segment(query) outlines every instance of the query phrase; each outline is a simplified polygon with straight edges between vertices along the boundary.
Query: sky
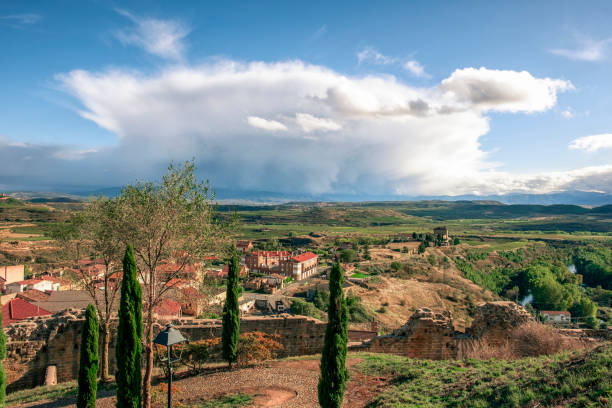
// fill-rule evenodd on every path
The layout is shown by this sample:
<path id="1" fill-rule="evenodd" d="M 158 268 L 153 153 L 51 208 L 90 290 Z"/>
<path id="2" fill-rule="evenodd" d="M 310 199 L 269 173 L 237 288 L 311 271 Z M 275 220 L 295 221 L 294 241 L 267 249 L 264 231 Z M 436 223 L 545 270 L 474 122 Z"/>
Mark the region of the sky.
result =
<path id="1" fill-rule="evenodd" d="M 158 180 L 169 163 L 195 159 L 199 177 L 210 180 L 213 188 L 307 194 L 395 195 L 399 196 L 526 193 L 533 194 L 572 191 L 612 192 L 612 81 L 610 77 L 612 57 L 612 3 L 563 1 L 464 2 L 446 1 L 325 2 L 261 1 L 134 2 L 5 0 L 0 7 L 0 191 L 66 191 L 119 186 L 139 180 Z"/>

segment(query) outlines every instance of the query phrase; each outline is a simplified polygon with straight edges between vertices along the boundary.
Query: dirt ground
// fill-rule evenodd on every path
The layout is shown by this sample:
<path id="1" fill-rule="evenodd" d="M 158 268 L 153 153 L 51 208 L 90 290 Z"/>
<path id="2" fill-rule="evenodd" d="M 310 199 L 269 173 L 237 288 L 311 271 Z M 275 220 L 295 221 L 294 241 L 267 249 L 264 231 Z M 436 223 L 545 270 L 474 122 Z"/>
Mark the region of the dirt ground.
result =
<path id="1" fill-rule="evenodd" d="M 363 304 L 376 314 L 376 319 L 383 330 L 389 331 L 403 325 L 417 308 L 426 307 L 436 310 L 449 310 L 452 314 L 456 329 L 463 330 L 471 324 L 467 308 L 469 303 L 477 304 L 481 302 L 492 300 L 494 296 L 488 291 L 484 291 L 472 282 L 464 278 L 459 270 L 453 264 L 446 270 L 439 267 L 427 266 L 428 270 L 424 273 L 420 273 L 408 279 L 378 275 L 376 283 L 369 283 L 369 289 L 355 285 L 352 289 L 355 294 L 361 297 Z M 429 248 L 425 255 L 413 255 L 422 257 L 433 254 L 440 259 L 446 254 L 439 248 Z M 405 255 L 386 250 L 395 255 L 400 256 Z M 368 265 L 364 261 L 361 265 Z"/>
<path id="2" fill-rule="evenodd" d="M 174 382 L 176 388 L 175 401 L 185 407 L 189 407 L 207 400 L 223 396 L 241 393 L 248 394 L 253 398 L 253 403 L 248 407 L 261 408 L 267 407 L 288 408 L 318 408 L 317 387 L 319 372 L 319 360 L 292 360 L 290 361 L 275 361 L 263 366 L 217 372 L 180 379 Z M 349 357 L 347 363 L 350 373 L 350 378 L 342 407 L 351 408 L 364 408 L 386 385 L 386 380 L 363 375 L 354 366 L 363 360 Z M 50 402 L 44 401 L 22 405 L 18 408 L 71 408 L 76 406 L 73 398 Z M 155 403 L 152 405 L 156 408 L 165 407 L 166 397 L 162 387 L 158 386 L 154 388 Z M 112 394 L 98 399 L 96 406 L 100 408 L 115 408 L 115 398 Z"/>
<path id="3" fill-rule="evenodd" d="M 4 224 L 0 225 L 0 239 L 12 239 L 16 240 L 40 236 L 40 234 L 19 233 L 11 232 L 11 229 L 17 227 L 24 227 L 35 226 L 35 224 L 27 223 L 22 224 Z"/>

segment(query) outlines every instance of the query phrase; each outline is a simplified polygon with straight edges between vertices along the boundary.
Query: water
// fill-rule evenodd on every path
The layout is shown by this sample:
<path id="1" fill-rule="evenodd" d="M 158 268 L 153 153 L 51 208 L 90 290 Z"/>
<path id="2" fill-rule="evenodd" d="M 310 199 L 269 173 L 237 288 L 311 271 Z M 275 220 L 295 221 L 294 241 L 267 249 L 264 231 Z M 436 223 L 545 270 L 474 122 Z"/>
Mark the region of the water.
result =
<path id="1" fill-rule="evenodd" d="M 573 274 L 576 274 L 577 271 L 576 266 L 575 264 L 572 264 L 568 266 L 568 270 Z"/>

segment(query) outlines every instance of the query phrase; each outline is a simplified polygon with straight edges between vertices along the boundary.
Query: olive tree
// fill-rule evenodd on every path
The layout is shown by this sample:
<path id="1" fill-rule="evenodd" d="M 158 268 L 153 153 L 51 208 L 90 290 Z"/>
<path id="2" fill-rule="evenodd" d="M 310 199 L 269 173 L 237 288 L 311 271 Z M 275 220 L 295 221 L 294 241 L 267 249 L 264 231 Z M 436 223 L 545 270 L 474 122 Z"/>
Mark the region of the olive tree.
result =
<path id="1" fill-rule="evenodd" d="M 204 257 L 213 253 L 224 256 L 229 249 L 229 225 L 220 221 L 216 215 L 214 204 L 214 196 L 208 182 L 199 182 L 195 175 L 195 167 L 193 161 L 187 161 L 183 166 L 170 165 L 160 183 L 140 182 L 123 188 L 117 200 L 119 211 L 116 225 L 121 239 L 126 246 L 132 244 L 143 289 L 143 345 L 145 357 L 145 365 L 142 401 L 144 408 L 151 407 L 151 381 L 153 365 L 153 331 L 155 323 L 154 310 L 170 288 L 166 283 L 182 274 L 187 268 L 196 263 Z M 171 263 L 170 269 L 161 265 Z"/>

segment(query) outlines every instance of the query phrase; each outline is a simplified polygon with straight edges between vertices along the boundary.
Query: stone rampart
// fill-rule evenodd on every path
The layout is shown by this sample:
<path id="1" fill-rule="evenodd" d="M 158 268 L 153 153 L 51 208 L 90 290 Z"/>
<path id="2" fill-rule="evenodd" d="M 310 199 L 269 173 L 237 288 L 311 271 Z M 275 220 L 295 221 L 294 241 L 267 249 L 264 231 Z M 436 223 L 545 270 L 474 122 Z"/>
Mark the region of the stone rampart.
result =
<path id="1" fill-rule="evenodd" d="M 19 389 L 32 387 L 43 384 L 48 366 L 56 366 L 57 382 L 64 382 L 76 379 L 78 375 L 80 333 L 83 321 L 82 311 L 69 310 L 52 316 L 26 320 L 12 325 L 5 329 L 7 336 L 7 359 L 5 363 L 7 370 L 7 380 L 9 392 Z M 322 348 L 326 324 L 308 317 L 283 315 L 274 317 L 246 317 L 241 320 L 241 332 L 249 332 L 258 331 L 279 336 L 278 340 L 283 346 L 280 356 L 293 356 L 319 353 Z M 180 320 L 173 323 L 191 341 L 221 337 L 222 326 L 220 320 Z M 109 353 L 109 367 L 111 374 L 115 369 L 115 352 L 114 347 L 115 339 L 111 337 Z"/>
<path id="2" fill-rule="evenodd" d="M 476 310 L 472 326 L 465 332 L 455 332 L 451 314 L 446 311 L 439 312 L 426 308 L 418 309 L 405 324 L 390 335 L 372 337 L 373 332 L 353 333 L 353 342 L 368 338 L 360 344 L 351 346 L 351 350 L 396 354 L 414 358 L 433 359 L 461 358 L 475 340 L 486 338 L 489 344 L 501 343 L 510 336 L 514 328 L 531 320 L 529 312 L 512 302 L 491 302 L 480 305 Z M 8 377 L 9 391 L 43 384 L 47 366 L 56 365 L 58 383 L 77 378 L 81 327 L 83 321 L 82 312 L 71 310 L 47 317 L 38 317 L 6 327 L 8 357 L 5 361 Z M 293 356 L 319 353 L 322 349 L 326 324 L 315 319 L 301 316 L 280 315 L 271 317 L 246 317 L 241 320 L 241 332 L 258 331 L 279 336 L 278 340 L 284 348 L 280 356 Z M 184 320 L 172 322 L 190 341 L 202 340 L 221 337 L 222 326 L 220 320 Z M 109 354 L 110 372 L 115 370 L 114 338 L 111 338 Z"/>

